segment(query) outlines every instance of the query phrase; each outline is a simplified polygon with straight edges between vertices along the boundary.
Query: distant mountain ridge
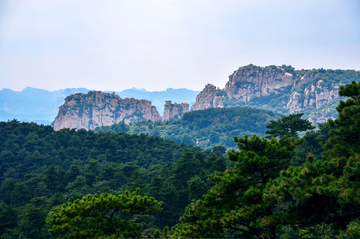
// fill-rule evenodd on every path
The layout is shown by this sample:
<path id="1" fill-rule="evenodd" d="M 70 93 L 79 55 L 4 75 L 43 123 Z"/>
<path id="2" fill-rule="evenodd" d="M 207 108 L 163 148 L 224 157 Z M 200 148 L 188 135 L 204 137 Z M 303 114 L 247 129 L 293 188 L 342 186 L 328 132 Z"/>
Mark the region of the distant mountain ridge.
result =
<path id="1" fill-rule="evenodd" d="M 50 124 L 55 118 L 61 105 L 64 104 L 64 100 L 67 96 L 78 93 L 87 93 L 91 90 L 84 88 L 71 88 L 55 91 L 49 91 L 30 87 L 26 87 L 23 91 L 15 91 L 5 88 L 0 91 L 0 121 L 5 121 L 15 119 L 20 121 L 33 122 L 45 124 Z M 154 106 L 156 106 L 160 114 L 163 114 L 164 105 L 166 100 L 171 100 L 175 102 L 189 102 L 191 107 L 199 91 L 195 91 L 186 89 L 175 89 L 169 88 L 165 91 L 156 91 L 152 92 L 141 89 L 132 88 L 119 92 L 114 92 L 124 98 L 130 98 L 150 100 Z M 105 91 L 108 93 L 112 93 L 114 91 Z"/>
<path id="2" fill-rule="evenodd" d="M 350 70 L 335 70 L 327 69 L 297 70 L 293 67 L 284 65 L 280 66 L 273 65 L 262 67 L 250 64 L 239 68 L 230 75 L 228 81 L 223 89 L 208 83 L 201 92 L 184 89 L 175 89 L 169 88 L 164 91 L 158 91 L 150 92 L 145 89 L 139 89 L 133 88 L 114 93 L 123 98 L 133 98 L 139 100 L 144 99 L 150 101 L 152 105 L 156 107 L 159 113 L 163 115 L 165 104 L 165 119 L 178 118 L 187 111 L 187 105 L 181 103 L 188 102 L 192 111 L 215 108 L 246 106 L 259 109 L 271 110 L 281 114 L 304 113 L 304 117 L 313 122 L 324 122 L 337 117 L 336 106 L 340 99 L 338 92 L 340 86 L 348 84 L 352 81 L 360 82 L 360 71 Z M 72 94 L 81 93 L 86 94 L 90 90 L 83 88 L 72 88 L 50 92 L 45 90 L 28 87 L 20 92 L 4 89 L 0 91 L 0 121 L 15 119 L 22 121 L 31 121 L 49 124 L 54 120 L 58 112 L 58 108 L 63 104 L 66 97 Z M 113 93 L 113 91 L 105 91 L 105 93 Z"/>
<path id="3" fill-rule="evenodd" d="M 116 95 L 117 94 L 122 98 L 130 98 L 132 97 L 136 99 L 145 99 L 151 101 L 152 103 L 157 109 L 161 116 L 163 115 L 164 107 L 166 101 L 169 100 L 179 103 L 185 102 L 189 103 L 190 108 L 191 107 L 200 91 L 195 91 L 183 88 L 178 89 L 168 88 L 164 91 L 155 91 L 151 92 L 144 89 L 137 89 L 133 87 L 132 89 L 127 89 L 120 92 L 114 91 Z M 113 91 L 103 91 L 106 93 L 112 93 Z"/>
<path id="4" fill-rule="evenodd" d="M 167 121 L 174 118 L 177 119 L 182 117 L 184 113 L 189 112 L 189 104 L 185 102 L 172 104 L 171 100 L 165 101 L 163 117 L 161 117 L 156 107 L 152 105 L 152 102 L 147 100 L 139 100 L 132 97 L 130 98 L 122 98 L 114 92 L 112 93 L 107 93 L 99 91 L 91 91 L 85 94 L 79 93 L 71 95 L 65 98 L 65 103 L 59 107 L 59 111 L 52 125 L 56 131 L 64 128 L 93 130 L 97 127 L 108 126 L 122 122 L 126 124 L 130 124 L 141 121 Z"/>
<path id="5" fill-rule="evenodd" d="M 59 106 L 64 103 L 64 98 L 71 94 L 78 93 L 84 93 L 90 90 L 83 88 L 70 88 L 62 90 L 54 91 L 49 91 L 41 89 L 27 87 L 21 91 L 15 91 L 8 89 L 2 89 L 0 92 L 0 120 L 5 121 L 9 120 L 16 119 L 20 121 L 33 121 L 37 123 L 50 124 L 54 119 L 58 111 Z"/>
<path id="6" fill-rule="evenodd" d="M 191 109 L 193 111 L 211 108 L 217 108 L 243 106 L 268 110 L 283 114 L 304 113 L 304 117 L 313 122 L 321 123 L 338 117 L 335 108 L 340 99 L 338 93 L 340 86 L 348 84 L 352 81 L 360 82 L 360 71 L 350 70 L 333 70 L 329 69 L 297 70 L 293 67 L 284 65 L 280 66 L 273 65 L 265 67 L 256 66 L 251 64 L 246 66 L 241 67 L 230 75 L 228 81 L 223 89 L 221 89 L 211 84 L 207 84 L 197 97 Z"/>
<path id="7" fill-rule="evenodd" d="M 93 130 L 97 127 L 112 125 L 120 122 L 131 123 L 150 120 L 154 122 L 162 120 L 155 106 L 152 106 L 151 101 L 145 100 L 139 100 L 132 98 L 122 98 L 114 93 L 106 93 L 99 91 L 91 91 L 85 94 L 79 93 L 65 97 L 65 103 L 60 108 L 55 120 L 52 125 L 56 131 L 64 128 Z"/>

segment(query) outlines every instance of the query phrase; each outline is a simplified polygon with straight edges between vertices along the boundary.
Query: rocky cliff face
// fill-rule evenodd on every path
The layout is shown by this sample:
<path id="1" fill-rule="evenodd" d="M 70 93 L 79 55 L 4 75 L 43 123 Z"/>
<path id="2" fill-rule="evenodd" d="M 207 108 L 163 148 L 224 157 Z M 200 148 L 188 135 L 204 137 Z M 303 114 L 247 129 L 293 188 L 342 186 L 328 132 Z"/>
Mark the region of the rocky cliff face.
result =
<path id="1" fill-rule="evenodd" d="M 314 108 L 318 109 L 322 106 L 330 103 L 334 100 L 339 97 L 338 92 L 339 88 L 338 84 L 332 84 L 329 86 L 321 86 L 324 81 L 320 80 L 316 82 L 317 83 L 305 88 L 303 92 L 299 92 L 293 91 L 289 98 L 289 102 L 287 103 L 287 107 L 291 114 L 305 111 L 305 110 Z"/>
<path id="2" fill-rule="evenodd" d="M 104 93 L 97 91 L 93 91 L 86 94 L 81 93 L 69 96 L 65 99 L 65 103 L 61 106 L 58 114 L 52 124 L 55 130 L 59 130 L 63 128 L 68 128 L 72 129 L 74 128 L 91 130 L 101 126 L 108 126 L 120 122 L 131 123 L 143 120 L 157 121 L 161 119 L 160 115 L 155 107 L 151 105 L 151 102 L 146 100 L 137 100 L 133 98 L 128 98 L 122 99 L 119 95 Z"/>
<path id="3" fill-rule="evenodd" d="M 163 121 L 168 120 L 173 118 L 177 119 L 181 118 L 183 114 L 189 112 L 189 104 L 185 102 L 180 103 L 182 104 L 177 104 L 176 102 L 173 104 L 172 105 L 170 100 L 168 100 L 164 106 L 164 111 L 162 119 Z"/>
<path id="4" fill-rule="evenodd" d="M 230 98 L 235 99 L 239 101 L 248 102 L 257 97 L 267 96 L 272 93 L 279 94 L 288 86 L 293 85 L 293 75 L 289 73 L 285 72 L 278 68 L 269 68 L 253 66 L 246 66 L 240 68 L 231 75 L 229 76 L 229 80 L 225 86 L 225 90 Z"/>
<path id="5" fill-rule="evenodd" d="M 231 106 L 240 106 L 247 104 L 253 107 L 263 108 L 283 113 L 312 112 L 307 114 L 311 121 L 320 122 L 324 122 L 329 118 L 333 118 L 333 110 L 324 107 L 332 102 L 339 97 L 338 94 L 339 86 L 350 83 L 353 80 L 360 81 L 360 72 L 348 70 L 303 70 L 297 71 L 291 66 L 284 66 L 279 67 L 275 66 L 262 67 L 251 65 L 241 67 L 231 75 L 223 90 L 220 89 L 213 85 L 209 84 L 205 86 L 204 90 L 199 93 L 191 110 L 201 110 L 209 108 L 219 108 Z M 323 112 L 324 115 L 317 113 L 317 110 Z"/>
<path id="6" fill-rule="evenodd" d="M 226 98 L 225 97 L 224 95 L 219 95 L 220 89 L 211 84 L 207 84 L 203 90 L 199 94 L 196 98 L 196 100 L 191 109 L 193 111 L 197 110 L 201 110 L 209 108 L 223 108 L 222 99 Z"/>

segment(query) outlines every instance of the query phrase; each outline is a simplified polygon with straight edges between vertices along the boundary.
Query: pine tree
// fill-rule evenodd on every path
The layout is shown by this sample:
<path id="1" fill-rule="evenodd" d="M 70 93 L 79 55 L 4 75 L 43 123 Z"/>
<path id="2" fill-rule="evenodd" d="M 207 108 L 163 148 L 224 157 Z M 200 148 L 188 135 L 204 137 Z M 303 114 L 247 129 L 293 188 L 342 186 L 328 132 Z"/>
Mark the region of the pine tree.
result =
<path id="1" fill-rule="evenodd" d="M 326 148 L 330 149 L 327 155 L 329 158 L 342 156 L 347 157 L 354 156 L 354 154 L 360 154 L 360 83 L 352 82 L 352 84 L 340 87 L 339 94 L 340 96 L 351 97 L 346 101 L 340 101 L 340 102 L 336 109 L 338 112 L 338 119 L 328 121 L 329 125 L 336 128 L 330 132 L 331 138 L 327 143 Z"/>
<path id="2" fill-rule="evenodd" d="M 265 133 L 270 135 L 271 136 L 266 136 L 266 138 L 277 137 L 284 137 L 282 136 L 298 138 L 297 132 L 300 131 L 304 131 L 313 129 L 316 128 L 310 124 L 312 123 L 307 120 L 303 119 L 300 118 L 305 114 L 301 113 L 297 113 L 299 114 L 295 114 L 287 116 L 286 116 L 276 121 L 274 120 L 270 120 L 270 123 L 265 127 L 271 129 L 267 131 L 265 131 Z"/>
<path id="3" fill-rule="evenodd" d="M 324 226 L 328 225 L 337 230 L 344 230 L 353 221 L 360 216 L 360 101 L 360 83 L 351 82 L 353 83 L 340 88 L 339 96 L 352 97 L 345 102 L 341 100 L 337 109 L 339 115 L 337 120 L 328 120 L 329 126 L 336 128 L 330 131 L 330 138 L 326 144 L 327 151 L 323 160 L 313 163 L 314 158 L 312 154 L 308 155 L 307 163 L 299 167 L 290 167 L 281 173 L 279 178 L 273 181 L 266 190 L 264 198 L 268 203 L 293 201 L 297 202 L 293 206 L 289 206 L 285 214 L 284 220 L 279 221 L 280 224 L 291 224 L 295 226 L 303 228 L 305 233 L 318 230 Z"/>
<path id="4" fill-rule="evenodd" d="M 286 167 L 294 154 L 295 144 L 302 142 L 299 140 L 295 143 L 293 138 L 286 138 L 284 137 L 279 140 L 273 138 L 269 141 L 266 139 L 255 136 L 249 139 L 246 135 L 244 139 L 235 137 L 235 141 L 238 145 L 240 151 L 231 150 L 228 154 L 229 160 L 235 162 L 235 168 L 229 168 L 224 172 L 217 172 L 209 178 L 216 184 L 204 197 L 204 200 L 193 201 L 186 209 L 186 213 L 181 218 L 181 223 L 175 226 L 175 237 L 192 237 L 196 238 L 205 237 L 216 237 L 237 236 L 245 238 L 275 238 L 275 234 L 276 224 L 273 223 L 272 217 L 277 217 L 277 213 L 274 209 L 275 204 L 267 203 L 263 201 L 263 192 L 267 183 L 278 176 L 280 171 Z"/>
<path id="5" fill-rule="evenodd" d="M 11 229 L 16 227 L 17 226 L 18 214 L 19 214 L 18 210 L 10 205 L 4 208 L 0 208 L 0 234 L 4 233 L 4 231 L 6 228 Z"/>
<path id="6" fill-rule="evenodd" d="M 118 238 L 137 237 L 141 236 L 141 225 L 136 223 L 131 222 L 129 216 L 136 214 L 155 214 L 161 210 L 162 202 L 159 202 L 152 197 L 143 197 L 139 195 L 139 189 L 132 193 L 128 191 L 121 195 L 117 196 L 109 194 L 93 195 L 90 194 L 67 205 L 58 206 L 50 212 L 46 223 L 53 227 L 48 232 L 59 237 L 82 238 Z"/>

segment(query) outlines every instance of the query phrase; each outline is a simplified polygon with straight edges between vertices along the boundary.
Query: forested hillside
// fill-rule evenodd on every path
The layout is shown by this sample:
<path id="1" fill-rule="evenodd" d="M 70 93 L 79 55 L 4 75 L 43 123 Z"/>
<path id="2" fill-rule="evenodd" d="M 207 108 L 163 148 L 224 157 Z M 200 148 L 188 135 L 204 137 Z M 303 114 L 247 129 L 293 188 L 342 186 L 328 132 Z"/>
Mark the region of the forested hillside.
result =
<path id="1" fill-rule="evenodd" d="M 103 162 L 107 162 L 126 163 L 131 162 L 141 167 L 149 168 L 154 165 L 175 162 L 184 152 L 198 152 L 202 150 L 198 147 L 190 146 L 183 144 L 178 145 L 172 141 L 164 140 L 159 137 L 148 137 L 144 135 L 132 135 L 123 133 L 117 134 L 103 133 L 95 134 L 91 131 L 79 130 L 78 131 L 65 129 L 55 132 L 51 126 L 40 126 L 34 123 L 21 123 L 14 120 L 9 122 L 0 122 L 0 155 L 1 159 L 0 166 L 0 174 L 15 175 L 20 179 L 26 174 L 38 168 L 47 167 L 54 164 L 63 167 L 66 171 L 72 164 L 82 165 L 87 161 L 94 159 Z"/>
<path id="2" fill-rule="evenodd" d="M 218 147 L 211 150 L 204 151 L 199 147 L 177 144 L 173 141 L 164 140 L 158 136 L 132 135 L 125 133 L 98 133 L 82 130 L 77 131 L 65 129 L 55 132 L 51 126 L 41 126 L 34 123 L 22 123 L 14 120 L 7 122 L 0 122 L 0 173 L 1 177 L 0 198 L 0 234 L 6 233 L 6 238 L 17 238 L 21 234 L 29 238 L 49 238 L 45 224 L 45 219 L 51 207 L 67 202 L 71 202 L 88 194 L 108 192 L 115 194 L 122 194 L 126 189 L 132 191 L 140 186 L 142 194 L 154 196 L 167 203 L 157 217 L 141 218 L 137 220 L 144 224 L 144 231 L 156 227 L 172 226 L 177 223 L 186 206 L 193 199 L 198 199 L 213 185 L 207 180 L 207 175 L 217 170 L 221 171 L 225 170 L 225 147 Z"/>
<path id="3" fill-rule="evenodd" d="M 209 238 L 266 238 L 270 239 L 281 238 L 286 239 L 291 238 L 358 238 L 360 234 L 360 225 L 359 221 L 360 213 L 359 193 L 360 165 L 360 124 L 359 120 L 360 108 L 360 83 L 353 82 L 345 87 L 340 87 L 339 96 L 351 97 L 345 101 L 341 101 L 337 107 L 338 116 L 337 120 L 330 120 L 320 128 L 322 132 L 316 137 L 305 138 L 305 140 L 312 138 L 318 143 L 321 138 L 326 139 L 326 127 L 330 138 L 323 144 L 325 150 L 321 159 L 314 157 L 313 150 L 309 144 L 303 148 L 307 153 L 306 162 L 299 166 L 287 166 L 298 149 L 297 145 L 304 144 L 303 139 L 294 140 L 297 136 L 292 129 L 296 128 L 303 124 L 302 128 L 311 128 L 308 122 L 304 122 L 293 116 L 283 118 L 268 125 L 271 129 L 269 133 L 274 135 L 283 130 L 284 137 L 267 140 L 258 136 L 239 138 L 235 137 L 240 151 L 231 150 L 228 154 L 228 160 L 235 163 L 234 167 L 229 167 L 224 173 L 216 173 L 208 177 L 216 183 L 201 200 L 194 201 L 186 208 L 186 212 L 174 229 L 174 237 Z M 286 138 L 292 132 L 294 137 Z"/>
<path id="4" fill-rule="evenodd" d="M 233 138 L 238 148 L 229 150 L 225 157 L 225 146 L 218 146 L 208 149 L 165 140 L 157 136 L 139 135 L 130 135 L 126 133 L 108 133 L 66 129 L 55 132 L 51 127 L 14 121 L 0 123 L 0 159 L 2 174 L 0 190 L 0 233 L 2 238 L 116 238 L 145 236 L 149 238 L 171 237 L 212 238 L 294 239 L 299 238 L 357 238 L 360 234 L 360 203 L 359 199 L 360 163 L 360 126 L 359 122 L 360 106 L 360 84 L 353 82 L 345 87 L 340 87 L 339 96 L 351 97 L 337 106 L 338 118 L 319 125 L 319 130 L 310 131 L 314 128 L 308 120 L 301 119 L 302 113 L 273 119 L 266 124 L 267 139 L 256 135 Z M 209 118 L 203 122 L 197 117 L 183 117 L 200 129 L 207 122 L 215 122 Z M 309 130 L 302 139 L 298 132 Z"/>
<path id="5" fill-rule="evenodd" d="M 178 143 L 183 142 L 188 145 L 196 145 L 205 148 L 210 148 L 220 144 L 228 148 L 237 146 L 233 140 L 234 136 L 254 135 L 265 136 L 266 126 L 270 120 L 280 118 L 281 116 L 270 111 L 254 109 L 247 107 L 235 107 L 233 108 L 215 108 L 185 113 L 181 119 L 174 119 L 163 122 L 152 122 L 148 121 L 135 123 L 131 125 L 127 125 L 122 123 L 96 128 L 93 132 L 110 132 L 114 133 L 121 132 L 127 132 L 133 134 L 140 134 L 142 133 L 154 136 L 160 136 L 165 139 L 173 140 Z"/>

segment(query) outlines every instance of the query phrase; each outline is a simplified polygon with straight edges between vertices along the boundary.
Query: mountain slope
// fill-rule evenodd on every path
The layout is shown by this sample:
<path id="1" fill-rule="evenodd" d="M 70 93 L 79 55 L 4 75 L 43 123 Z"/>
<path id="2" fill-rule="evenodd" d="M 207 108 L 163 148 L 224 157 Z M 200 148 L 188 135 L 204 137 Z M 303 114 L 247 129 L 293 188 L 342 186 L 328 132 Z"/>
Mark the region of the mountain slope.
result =
<path id="1" fill-rule="evenodd" d="M 181 119 L 174 119 L 163 122 L 151 122 L 147 121 L 139 122 L 129 125 L 124 124 L 123 122 L 109 126 L 96 128 L 93 132 L 109 132 L 113 133 L 124 132 L 135 134 L 145 134 L 164 137 L 164 139 L 173 140 L 178 143 L 183 142 L 187 144 L 197 145 L 203 148 L 210 148 L 217 145 L 222 145 L 229 148 L 237 145 L 233 142 L 234 136 L 242 137 L 247 134 L 252 136 L 254 134 L 265 136 L 266 126 L 270 120 L 280 118 L 281 116 L 270 111 L 248 108 L 250 107 L 235 107 L 233 108 L 213 108 L 185 113 Z"/>
<path id="2" fill-rule="evenodd" d="M 52 124 L 55 130 L 59 130 L 63 128 L 78 129 L 87 129 L 85 130 L 94 129 L 100 126 L 106 126 L 121 122 L 132 123 L 139 121 L 158 121 L 162 119 L 155 106 L 152 106 L 150 101 L 144 100 L 139 100 L 132 98 L 127 98 L 123 99 L 114 93 L 110 94 L 99 91 L 91 91 L 86 94 L 79 93 L 65 97 L 65 103 L 61 106 L 53 124 Z"/>
<path id="3" fill-rule="evenodd" d="M 247 106 L 255 108 L 270 110 L 283 114 L 290 114 L 304 112 L 306 117 L 313 122 L 323 122 L 330 118 L 334 119 L 337 117 L 335 109 L 331 103 L 338 98 L 338 90 L 341 85 L 349 84 L 352 81 L 360 81 L 360 72 L 352 70 L 327 70 L 323 69 L 303 70 L 297 70 L 290 66 L 274 66 L 262 67 L 251 65 L 241 67 L 229 76 L 229 80 L 223 89 L 217 88 L 213 85 L 209 84 L 205 86 L 204 90 L 198 95 L 194 104 L 191 110 L 198 110 L 210 108 L 216 108 L 242 106 Z"/>

